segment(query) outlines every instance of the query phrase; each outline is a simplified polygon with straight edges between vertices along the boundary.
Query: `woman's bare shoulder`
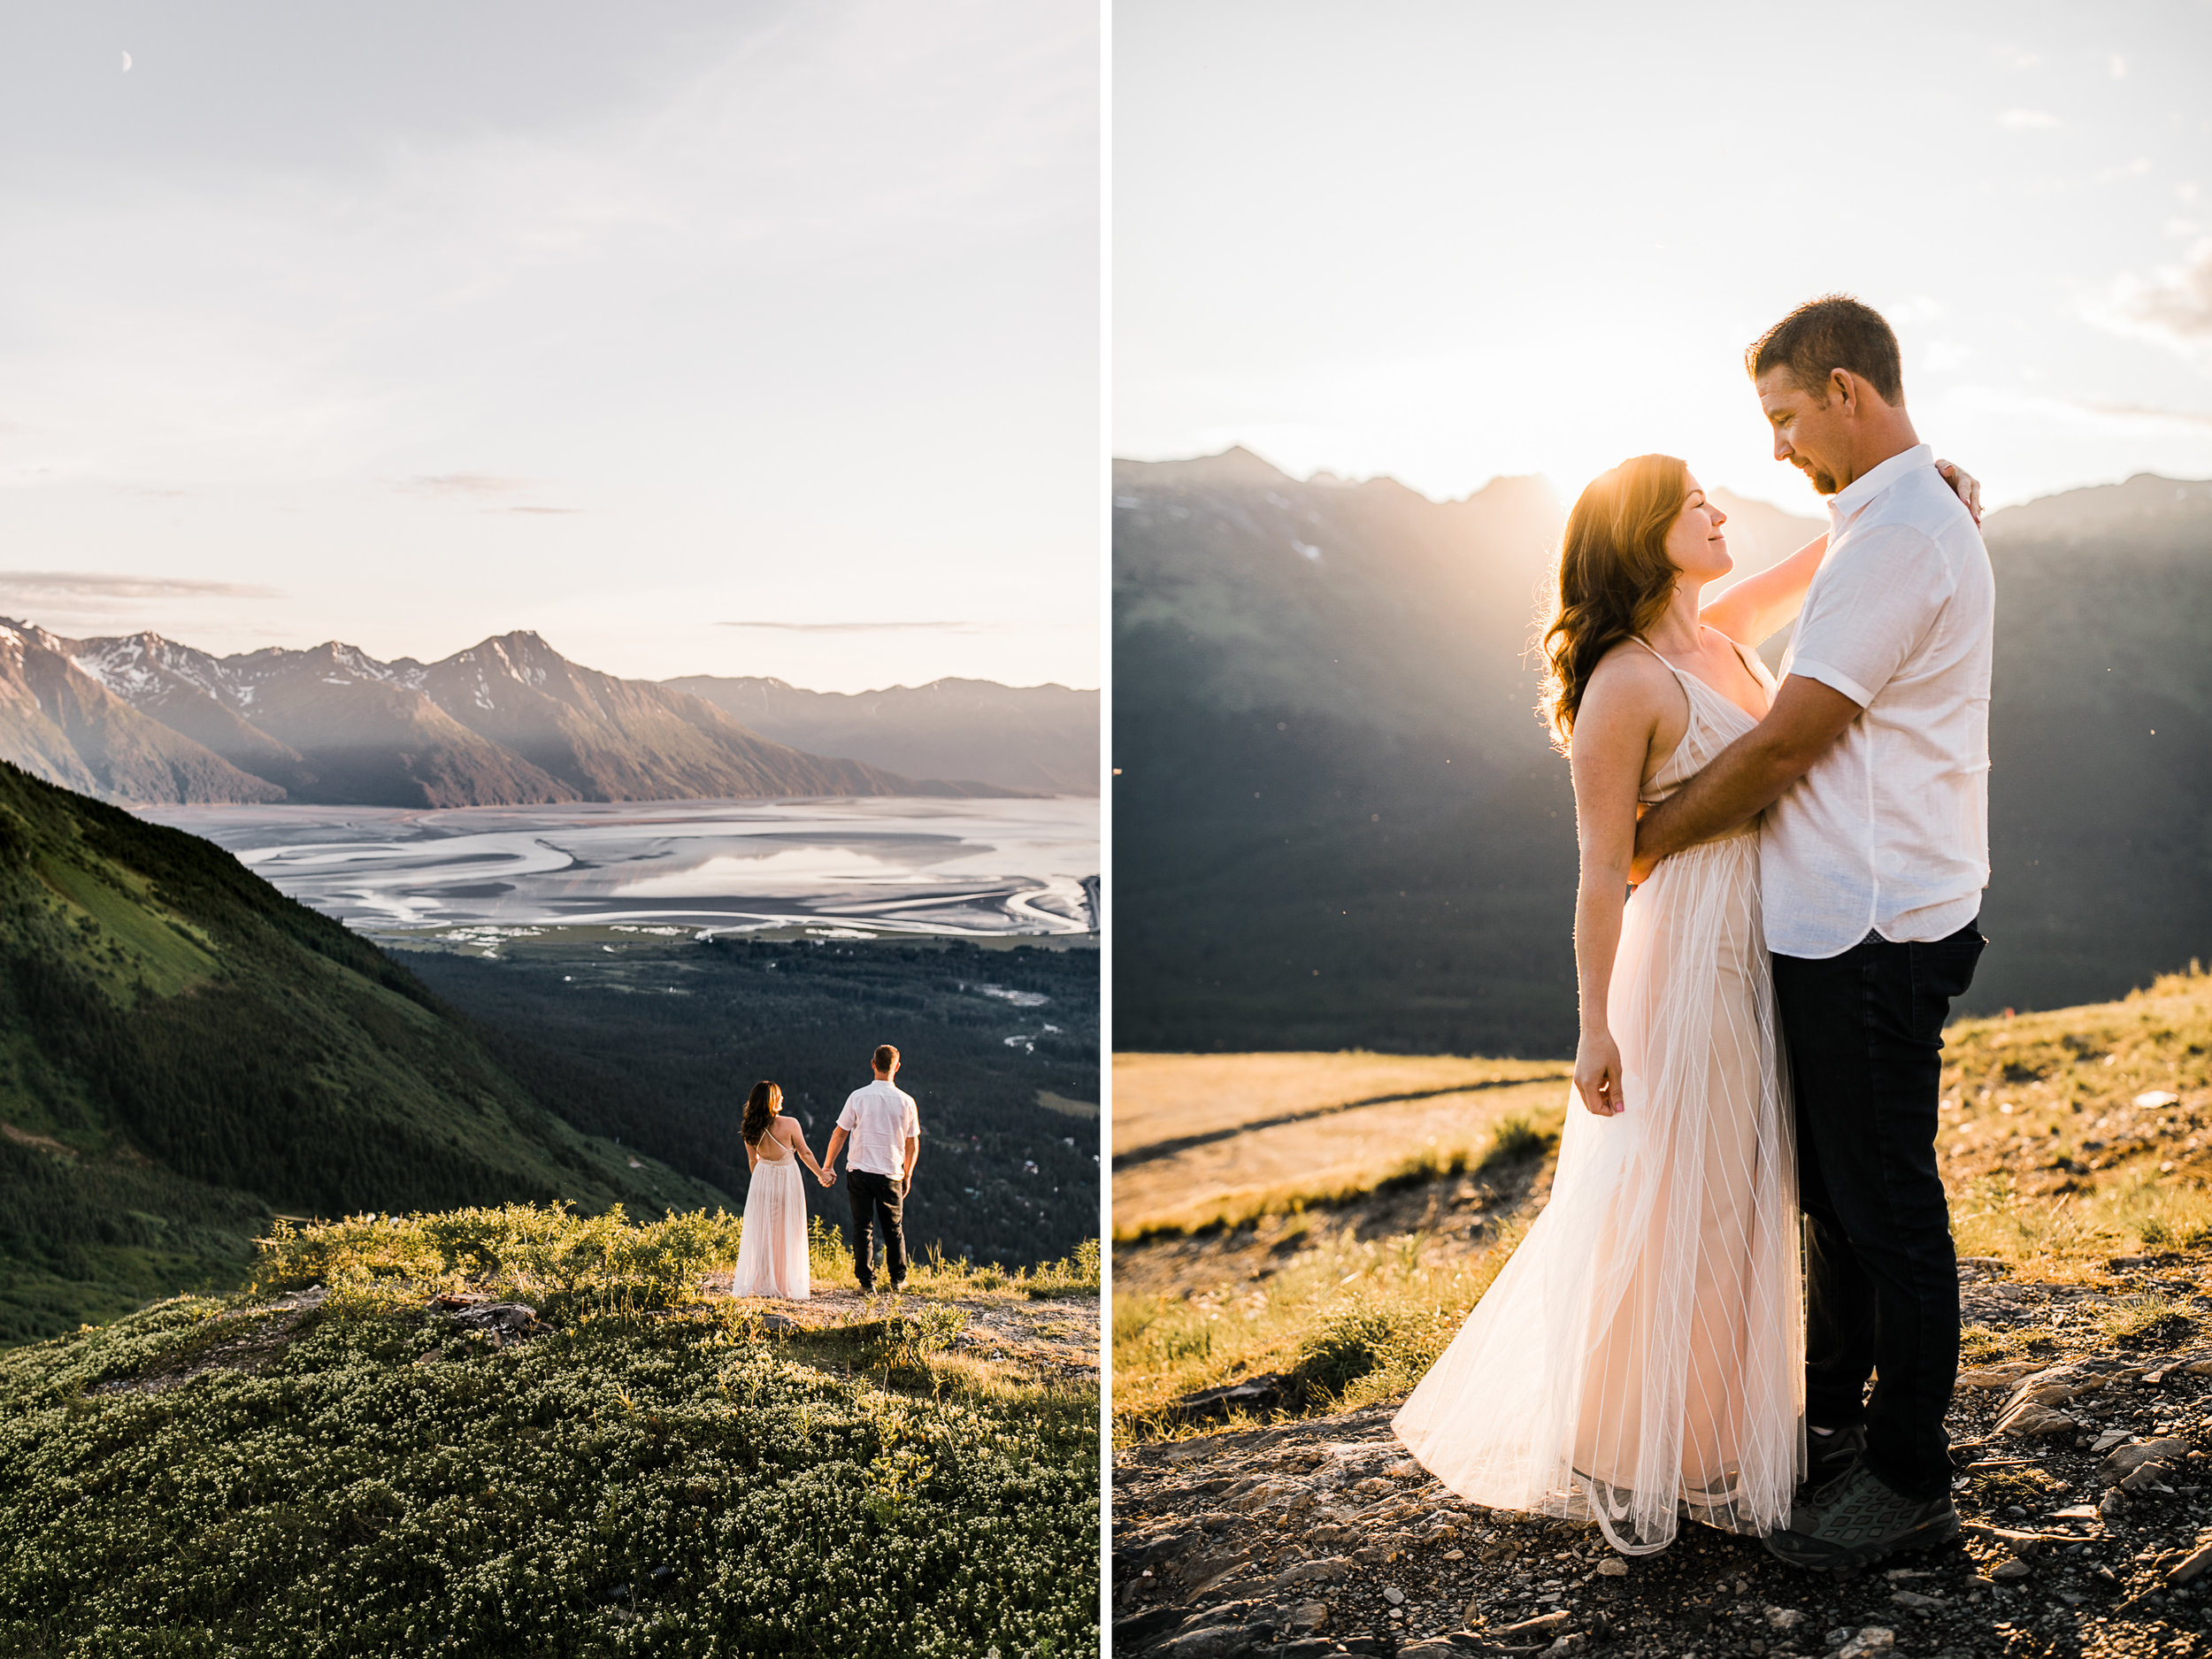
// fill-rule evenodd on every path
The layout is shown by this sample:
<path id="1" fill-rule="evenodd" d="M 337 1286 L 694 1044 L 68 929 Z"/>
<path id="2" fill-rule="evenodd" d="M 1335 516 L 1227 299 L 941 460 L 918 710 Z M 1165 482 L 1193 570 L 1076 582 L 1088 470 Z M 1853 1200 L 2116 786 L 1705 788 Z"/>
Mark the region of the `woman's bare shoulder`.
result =
<path id="1" fill-rule="evenodd" d="M 1626 753 L 1629 748 L 1663 741 L 1683 717 L 1687 702 L 1671 671 L 1652 650 L 1638 642 L 1624 640 L 1609 649 L 1591 673 L 1578 710 L 1575 730 L 1578 746 L 1596 753 Z"/>
<path id="2" fill-rule="evenodd" d="M 1663 697 L 1675 687 L 1673 671 L 1651 649 L 1638 641 L 1622 639 L 1609 649 L 1593 670 L 1585 690 L 1586 701 L 1594 695 L 1606 701 L 1639 703 L 1653 697 Z"/>

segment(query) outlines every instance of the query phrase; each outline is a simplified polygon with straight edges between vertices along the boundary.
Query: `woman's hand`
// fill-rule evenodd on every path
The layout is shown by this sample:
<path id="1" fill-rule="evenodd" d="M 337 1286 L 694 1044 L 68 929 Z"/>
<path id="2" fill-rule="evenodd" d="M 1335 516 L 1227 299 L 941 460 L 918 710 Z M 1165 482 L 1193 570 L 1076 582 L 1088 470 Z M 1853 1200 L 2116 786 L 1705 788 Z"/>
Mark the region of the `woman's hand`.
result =
<path id="1" fill-rule="evenodd" d="M 1982 521 L 1981 494 L 1978 481 L 1954 463 L 1939 459 L 1935 463 L 1937 470 L 1959 496 L 1978 526 Z"/>
<path id="2" fill-rule="evenodd" d="M 1620 1056 L 1617 1047 L 1608 1032 L 1585 1032 L 1578 1043 L 1574 1074 L 1574 1085 L 1586 1108 L 1595 1116 L 1609 1117 L 1624 1110 Z"/>

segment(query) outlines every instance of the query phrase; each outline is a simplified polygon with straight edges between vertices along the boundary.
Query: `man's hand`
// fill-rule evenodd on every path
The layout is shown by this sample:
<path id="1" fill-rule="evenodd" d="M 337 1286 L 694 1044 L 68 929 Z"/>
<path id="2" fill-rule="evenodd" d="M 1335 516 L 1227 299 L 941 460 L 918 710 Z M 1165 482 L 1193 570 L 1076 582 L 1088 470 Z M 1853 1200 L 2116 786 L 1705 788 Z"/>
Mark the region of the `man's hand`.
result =
<path id="1" fill-rule="evenodd" d="M 824 1164 L 818 1173 L 822 1186 L 826 1188 L 834 1185 L 836 1179 L 836 1172 L 833 1165 Z"/>
<path id="2" fill-rule="evenodd" d="M 1793 674 L 1785 680 L 1768 715 L 1750 732 L 1733 742 L 1685 785 L 1640 818 L 1629 873 L 1631 882 L 1640 886 L 1664 856 L 1730 833 L 1755 818 L 1809 770 L 1858 716 L 1861 708 L 1851 698 L 1820 681 Z"/>

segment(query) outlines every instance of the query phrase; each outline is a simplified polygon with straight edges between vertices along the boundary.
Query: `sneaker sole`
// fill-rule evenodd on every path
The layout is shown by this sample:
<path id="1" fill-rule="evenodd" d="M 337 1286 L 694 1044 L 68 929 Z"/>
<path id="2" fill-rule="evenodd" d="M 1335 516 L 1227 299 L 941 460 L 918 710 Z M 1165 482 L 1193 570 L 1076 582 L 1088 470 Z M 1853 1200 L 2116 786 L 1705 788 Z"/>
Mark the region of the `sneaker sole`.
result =
<path id="1" fill-rule="evenodd" d="M 1898 1536 L 1855 1549 L 1812 1549 L 1800 1555 L 1777 1544 L 1778 1539 L 1802 1536 L 1787 1532 L 1772 1533 L 1761 1541 L 1769 1553 L 1787 1564 L 1807 1570 L 1826 1571 L 1842 1577 L 1894 1555 L 1918 1552 L 1952 1541 L 1960 1536 L 1962 1527 L 1955 1509 Z"/>

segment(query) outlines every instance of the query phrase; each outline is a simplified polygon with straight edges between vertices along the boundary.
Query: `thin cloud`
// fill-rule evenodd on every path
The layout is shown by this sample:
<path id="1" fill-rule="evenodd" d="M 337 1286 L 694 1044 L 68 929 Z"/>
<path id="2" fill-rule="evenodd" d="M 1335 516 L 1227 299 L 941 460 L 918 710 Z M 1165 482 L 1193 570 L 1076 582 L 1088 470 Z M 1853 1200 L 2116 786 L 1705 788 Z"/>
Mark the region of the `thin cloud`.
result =
<path id="1" fill-rule="evenodd" d="M 45 599 L 186 598 L 282 598 L 281 590 L 263 586 L 102 572 L 0 571 L 0 593 Z"/>
<path id="2" fill-rule="evenodd" d="M 456 472 L 436 475 L 419 475 L 399 482 L 396 488 L 417 493 L 461 496 L 479 496 L 511 493 L 523 488 L 527 480 L 520 477 L 474 472 Z"/>
<path id="3" fill-rule="evenodd" d="M 2157 340 L 2193 355 L 2212 352 L 2212 238 L 2199 242 L 2182 267 L 2162 267 L 2148 279 L 2126 277 L 2116 284 L 2108 300 L 2090 310 L 2090 319 L 2112 332 Z"/>
<path id="4" fill-rule="evenodd" d="M 588 510 L 552 506 L 534 505 L 516 505 L 501 508 L 487 508 L 482 511 L 544 515 L 563 515 L 581 513 Z"/>
<path id="5" fill-rule="evenodd" d="M 826 622 L 754 621 L 722 621 L 716 626 L 733 628 L 826 634 L 892 632 L 920 632 L 964 634 L 977 634 L 989 631 L 984 626 L 970 622 L 943 621 L 872 621 Z"/>
<path id="6" fill-rule="evenodd" d="M 1996 119 L 1997 124 L 2005 128 L 2016 130 L 2056 128 L 2062 125 L 2059 119 L 2047 111 L 2023 108 L 2016 108 L 2001 112 Z"/>
<path id="7" fill-rule="evenodd" d="M 2133 403 L 2105 401 L 2093 401 L 2084 403 L 2085 407 L 2101 415 L 2212 428 L 2212 411 L 2175 410 Z"/>

